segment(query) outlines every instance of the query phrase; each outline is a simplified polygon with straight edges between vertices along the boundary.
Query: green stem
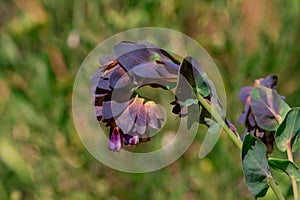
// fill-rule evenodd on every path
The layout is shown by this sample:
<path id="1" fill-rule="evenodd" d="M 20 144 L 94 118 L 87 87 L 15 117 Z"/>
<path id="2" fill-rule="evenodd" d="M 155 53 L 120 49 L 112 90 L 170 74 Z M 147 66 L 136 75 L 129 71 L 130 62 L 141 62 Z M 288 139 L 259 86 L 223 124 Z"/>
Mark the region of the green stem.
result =
<path id="1" fill-rule="evenodd" d="M 201 104 L 211 115 L 214 119 L 223 129 L 229 136 L 238 147 L 241 151 L 242 149 L 242 142 L 235 134 L 225 123 L 223 119 L 217 114 L 219 113 L 213 112 L 211 105 L 199 94 L 197 94 L 197 98 Z"/>
<path id="2" fill-rule="evenodd" d="M 199 94 L 197 94 L 197 98 L 201 104 L 211 115 L 214 119 L 223 129 L 238 147 L 241 151 L 242 149 L 242 142 L 235 134 L 226 124 L 222 118 L 215 112 L 213 112 L 212 106 Z M 284 200 L 284 198 L 280 190 L 276 184 L 272 176 L 268 176 L 267 178 L 267 182 L 268 184 L 271 188 L 276 196 L 278 200 Z"/>
<path id="3" fill-rule="evenodd" d="M 295 181 L 294 177 L 289 177 L 291 178 L 292 188 L 293 188 L 294 200 L 297 200 L 298 198 L 298 188 L 296 180 Z M 287 149 L 287 153 L 288 159 L 289 161 L 293 162 L 293 158 L 292 149 L 290 143 L 291 139 L 289 139 L 286 144 Z"/>
<path id="4" fill-rule="evenodd" d="M 276 196 L 278 200 L 284 200 L 284 198 L 279 188 L 275 182 L 272 176 L 268 176 L 267 178 L 267 182 L 268 184 L 271 188 Z"/>

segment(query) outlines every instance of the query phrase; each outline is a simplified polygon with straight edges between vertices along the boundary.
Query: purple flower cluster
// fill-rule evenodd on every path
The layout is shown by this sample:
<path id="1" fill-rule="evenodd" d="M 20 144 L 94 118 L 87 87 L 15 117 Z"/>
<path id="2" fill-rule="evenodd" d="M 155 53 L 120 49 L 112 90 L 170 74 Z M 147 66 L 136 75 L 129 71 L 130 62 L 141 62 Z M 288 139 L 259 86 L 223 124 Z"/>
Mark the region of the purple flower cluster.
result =
<path id="1" fill-rule="evenodd" d="M 149 132 L 151 128 L 160 130 L 163 119 L 163 115 L 161 110 L 155 102 L 142 97 L 137 92 L 139 88 L 148 85 L 154 87 L 160 87 L 164 89 L 169 89 L 177 80 L 179 66 L 179 62 L 164 50 L 144 41 L 140 41 L 136 43 L 130 42 L 121 42 L 113 47 L 114 54 L 103 55 L 100 59 L 101 67 L 95 72 L 91 79 L 92 86 L 91 89 L 93 96 L 94 111 L 98 121 L 104 122 L 110 129 L 108 148 L 112 151 L 120 151 L 123 145 L 128 146 L 136 145 L 141 142 L 145 142 L 150 140 Z"/>
<path id="2" fill-rule="evenodd" d="M 248 87 L 248 86 L 241 88 L 239 95 L 240 100 L 245 104 L 244 110 L 240 117 L 238 121 L 238 123 L 245 123 L 246 129 L 244 133 L 243 137 L 248 133 L 252 134 L 257 137 L 261 139 L 266 145 L 268 148 L 268 153 L 272 152 L 273 147 L 274 135 L 274 131 L 269 131 L 265 130 L 258 125 L 255 119 L 255 117 L 252 111 L 251 106 L 251 93 L 255 87 L 263 86 L 269 88 L 273 90 L 276 90 L 276 88 L 278 77 L 274 75 L 270 75 L 265 78 L 262 78 L 255 80 L 253 87 Z"/>

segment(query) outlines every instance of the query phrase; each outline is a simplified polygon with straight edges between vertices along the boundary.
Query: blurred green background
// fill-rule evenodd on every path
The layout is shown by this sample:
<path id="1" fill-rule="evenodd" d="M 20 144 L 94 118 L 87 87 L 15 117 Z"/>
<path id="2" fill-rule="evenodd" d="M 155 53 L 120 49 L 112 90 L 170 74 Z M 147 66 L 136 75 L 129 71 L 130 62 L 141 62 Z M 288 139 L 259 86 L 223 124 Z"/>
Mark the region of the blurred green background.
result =
<path id="1" fill-rule="evenodd" d="M 197 139 L 181 158 L 170 166 L 155 172 L 144 174 L 129 174 L 116 171 L 105 166 L 90 155 L 81 142 L 73 124 L 71 108 L 72 87 L 76 73 L 81 63 L 90 51 L 101 41 L 119 32 L 136 27 L 154 26 L 170 28 L 186 34 L 199 42 L 211 55 L 221 71 L 226 86 L 228 105 L 228 117 L 235 123 L 244 105 L 237 99 L 240 86 L 251 85 L 254 79 L 271 74 L 279 75 L 279 92 L 286 97 L 289 104 L 293 106 L 300 106 L 300 58 L 300 0 L 285 1 L 249 0 L 181 1 L 167 0 L 163 1 L 153 0 L 136 1 L 80 0 L 53 1 L 49 0 L 2 0 L 0 4 L 0 187 L 0 199 L 79 199 L 178 199 L 183 200 L 204 199 L 253 199 L 246 186 L 242 172 L 239 151 L 226 135 L 222 135 L 214 150 L 204 159 L 200 160 L 197 156 L 201 141 Z M 285 176 L 278 176 L 281 189 L 286 196 L 290 193 L 289 179 Z M 273 193 L 269 191 L 265 199 L 274 199 Z M 239 131 L 243 133 L 243 126 L 238 126 Z"/>

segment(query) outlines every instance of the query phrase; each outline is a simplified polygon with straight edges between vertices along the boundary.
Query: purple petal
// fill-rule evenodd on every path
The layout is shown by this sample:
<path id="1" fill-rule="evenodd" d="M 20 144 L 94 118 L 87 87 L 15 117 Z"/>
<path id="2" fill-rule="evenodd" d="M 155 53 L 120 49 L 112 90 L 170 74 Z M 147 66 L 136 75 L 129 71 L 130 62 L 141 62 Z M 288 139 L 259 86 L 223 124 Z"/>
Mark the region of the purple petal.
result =
<path id="1" fill-rule="evenodd" d="M 179 71 L 179 68 L 180 66 L 172 62 L 166 60 L 162 60 L 161 63 L 162 63 L 177 71 Z"/>
<path id="2" fill-rule="evenodd" d="M 112 68 L 107 70 L 103 73 L 102 77 L 107 80 L 109 80 L 109 79 L 112 74 L 114 70 L 114 68 Z"/>
<path id="3" fill-rule="evenodd" d="M 225 122 L 232 131 L 239 137 L 239 135 L 235 126 L 227 119 L 225 119 Z"/>
<path id="4" fill-rule="evenodd" d="M 136 131 L 141 135 L 145 133 L 147 126 L 147 117 L 148 119 L 147 110 L 147 106 L 143 105 L 141 105 L 138 111 L 135 125 Z"/>
<path id="5" fill-rule="evenodd" d="M 253 127 L 257 126 L 257 124 L 254 117 L 253 112 L 252 114 L 251 110 L 248 116 L 248 123 L 251 124 L 249 125 Z"/>
<path id="6" fill-rule="evenodd" d="M 151 61 L 152 57 L 155 53 L 161 58 L 159 59 L 169 60 L 173 62 L 177 63 L 175 59 L 168 53 L 164 50 L 160 49 L 154 45 L 144 41 L 139 41 L 138 43 L 126 42 L 122 42 L 114 46 L 113 49 L 118 61 L 126 71 L 129 71 L 134 67 L 145 62 Z M 178 66 L 174 66 L 169 63 L 170 67 L 178 68 Z"/>
<path id="7" fill-rule="evenodd" d="M 131 117 L 131 118 L 135 123 L 139 109 L 142 105 L 144 100 L 141 98 L 135 98 L 135 100 L 130 104 L 129 109 L 129 113 Z"/>
<path id="8" fill-rule="evenodd" d="M 116 60 L 116 56 L 113 54 L 106 54 L 102 56 L 99 58 L 99 63 L 102 65 L 109 65 L 110 63 L 111 62 Z"/>
<path id="9" fill-rule="evenodd" d="M 109 86 L 109 80 L 107 80 L 101 77 L 98 83 L 97 87 L 104 90 L 108 91 L 112 91 L 111 90 Z"/>
<path id="10" fill-rule="evenodd" d="M 101 116 L 102 116 L 102 106 L 95 106 L 94 108 L 94 112 L 95 116 L 98 116 L 96 117 Z"/>
<path id="11" fill-rule="evenodd" d="M 180 64 L 179 61 L 178 61 L 166 51 L 153 44 L 143 40 L 142 41 L 138 41 L 137 44 L 143 45 L 149 49 L 152 53 L 154 52 L 158 54 L 159 54 L 159 55 L 162 59 L 163 60 L 169 60 L 173 62 L 174 63 Z"/>
<path id="12" fill-rule="evenodd" d="M 125 54 L 131 53 L 131 52 L 146 48 L 145 45 L 135 43 L 133 42 L 123 41 L 113 47 L 113 49 L 114 53 L 117 58 L 124 55 Z"/>
<path id="13" fill-rule="evenodd" d="M 240 124 L 245 122 L 247 117 L 247 114 L 244 110 L 243 112 L 240 116 L 237 123 Z"/>
<path id="14" fill-rule="evenodd" d="M 264 86 L 272 89 L 276 89 L 277 81 L 278 81 L 278 77 L 275 75 L 271 75 L 269 76 L 268 76 L 260 81 L 260 84 Z"/>
<path id="15" fill-rule="evenodd" d="M 92 85 L 98 85 L 99 80 L 103 73 L 103 69 L 99 68 L 101 69 L 99 69 L 92 75 L 91 80 Z"/>
<path id="16" fill-rule="evenodd" d="M 115 151 L 119 152 L 122 146 L 121 139 L 121 134 L 118 128 L 119 127 L 114 127 L 116 128 L 113 128 L 112 132 L 111 132 L 108 144 L 108 147 L 110 151 Z"/>
<path id="17" fill-rule="evenodd" d="M 139 137 L 137 135 L 133 136 L 128 134 L 124 134 L 123 137 L 123 141 L 124 145 L 128 146 L 137 145 L 139 142 Z"/>
<path id="18" fill-rule="evenodd" d="M 163 117 L 164 117 L 162 112 L 159 106 L 154 103 L 155 104 L 151 107 L 149 112 L 152 112 L 150 111 L 155 112 L 157 118 L 159 119 L 163 119 Z"/>
<path id="19" fill-rule="evenodd" d="M 254 88 L 250 87 L 246 86 L 247 87 L 242 87 L 239 94 L 239 99 L 243 102 L 245 103 L 247 98 L 248 96 L 249 98 L 250 94 L 253 89 Z"/>
<path id="20" fill-rule="evenodd" d="M 102 114 L 104 119 L 107 119 L 114 118 L 124 111 L 128 106 L 130 104 L 131 100 L 130 100 L 126 102 L 120 103 L 113 100 L 111 101 L 107 101 L 103 102 L 102 109 Z M 123 130 L 122 127 L 121 129 Z"/>
<path id="21" fill-rule="evenodd" d="M 136 66 L 132 69 L 133 73 L 142 78 L 159 79 L 167 80 L 171 80 L 175 81 L 176 80 L 178 75 L 176 73 L 172 74 L 169 72 L 162 66 L 152 62 L 145 62 Z"/>
<path id="22" fill-rule="evenodd" d="M 109 78 L 109 81 L 110 87 L 115 88 L 121 88 L 126 86 L 130 84 L 131 82 L 131 81 L 129 77 L 123 68 L 118 65 L 119 66 L 115 67 L 112 73 Z"/>
<path id="23" fill-rule="evenodd" d="M 161 120 L 163 119 L 163 115 L 160 109 L 154 102 L 150 101 L 149 101 L 145 103 L 145 105 L 148 111 L 148 125 L 153 128 L 155 129 L 159 129 L 161 126 Z"/>
<path id="24" fill-rule="evenodd" d="M 245 105 L 243 113 L 241 114 L 239 119 L 238 122 L 240 124 L 246 122 L 246 120 L 248 116 L 250 108 L 250 97 L 245 101 Z"/>
<path id="25" fill-rule="evenodd" d="M 121 42 L 113 47 L 115 55 L 116 55 L 118 62 L 127 70 L 125 71 L 130 71 L 133 67 L 141 63 L 148 61 L 151 55 L 151 53 L 148 48 L 143 45 L 141 45 L 134 43 L 125 42 Z"/>
<path id="26" fill-rule="evenodd" d="M 129 113 L 129 107 L 127 107 L 123 113 L 116 119 L 116 123 L 120 129 L 122 129 L 125 134 L 128 134 L 131 130 L 134 124 L 134 119 L 132 119 Z"/>
<path id="27" fill-rule="evenodd" d="M 176 79 L 177 81 L 178 74 L 176 70 L 172 70 L 174 69 L 167 67 L 169 66 L 158 65 L 155 70 L 158 72 L 162 79 L 174 79 L 174 80 Z"/>

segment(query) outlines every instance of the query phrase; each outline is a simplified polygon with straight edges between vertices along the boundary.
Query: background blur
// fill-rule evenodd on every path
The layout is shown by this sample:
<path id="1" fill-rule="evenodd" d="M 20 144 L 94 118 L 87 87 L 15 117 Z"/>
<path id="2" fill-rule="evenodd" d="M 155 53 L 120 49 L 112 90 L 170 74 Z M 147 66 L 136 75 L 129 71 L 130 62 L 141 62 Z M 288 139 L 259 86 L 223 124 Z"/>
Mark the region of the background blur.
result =
<path id="1" fill-rule="evenodd" d="M 197 156 L 201 141 L 197 140 L 180 159 L 168 167 L 158 171 L 146 174 L 129 174 L 116 171 L 103 165 L 90 155 L 81 142 L 73 125 L 71 109 L 72 86 L 77 71 L 81 63 L 90 51 L 101 41 L 119 32 L 136 27 L 155 26 L 170 28 L 184 33 L 198 41 L 211 55 L 221 71 L 226 86 L 228 105 L 228 118 L 236 122 L 243 107 L 242 103 L 238 101 L 238 93 L 241 86 L 252 85 L 253 80 L 271 74 L 279 75 L 279 92 L 286 97 L 289 104 L 293 106 L 300 106 L 300 58 L 300 0 L 281 1 L 253 0 L 179 1 L 167 0 L 163 1 L 153 0 L 136 1 L 80 0 L 55 1 L 45 0 L 2 0 L 0 4 L 0 199 L 78 199 L 180 199 L 184 200 L 203 199 L 252 199 L 243 178 L 239 151 L 226 135 L 222 135 L 217 145 L 205 159 L 199 160 Z M 286 196 L 290 193 L 289 179 L 285 176 L 279 176 L 281 189 Z M 273 199 L 272 192 L 268 192 L 266 199 Z M 238 126 L 239 131 L 243 133 L 243 126 Z"/>

